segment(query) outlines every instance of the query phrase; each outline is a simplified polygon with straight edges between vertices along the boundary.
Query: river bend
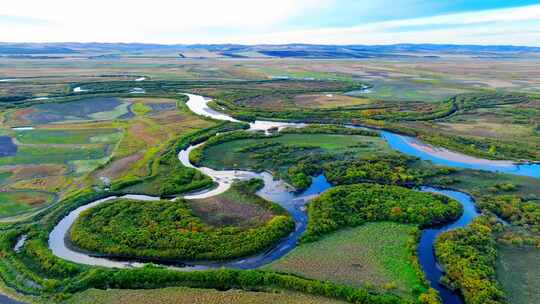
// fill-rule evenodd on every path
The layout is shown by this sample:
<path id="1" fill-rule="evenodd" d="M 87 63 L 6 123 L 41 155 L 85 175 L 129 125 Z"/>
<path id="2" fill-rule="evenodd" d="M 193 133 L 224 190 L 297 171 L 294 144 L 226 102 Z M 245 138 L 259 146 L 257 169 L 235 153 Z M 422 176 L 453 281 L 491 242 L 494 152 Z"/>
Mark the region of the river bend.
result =
<path id="1" fill-rule="evenodd" d="M 311 186 L 305 191 L 299 194 L 292 192 L 290 186 L 279 180 L 275 180 L 270 173 L 233 170 L 216 170 L 209 168 L 195 166 L 189 162 L 189 153 L 200 145 L 195 145 L 179 152 L 178 159 L 184 166 L 194 168 L 211 177 L 218 186 L 214 188 L 183 196 L 187 199 L 199 199 L 218 195 L 228 190 L 235 179 L 244 180 L 254 178 L 264 179 L 264 186 L 257 194 L 266 199 L 280 204 L 291 214 L 296 224 L 295 230 L 271 249 L 254 256 L 226 262 L 208 262 L 186 263 L 181 266 L 171 267 L 180 270 L 194 270 L 224 267 L 243 269 L 254 269 L 279 259 L 293 249 L 306 228 L 307 216 L 303 210 L 304 205 L 312 198 L 331 187 L 323 175 L 314 178 Z M 437 164 L 465 168 L 504 172 L 540 178 L 540 165 L 516 165 L 511 162 L 486 160 L 475 158 L 443 149 L 438 149 L 411 138 L 384 131 L 381 135 L 393 149 Z M 440 227 L 423 230 L 418 249 L 419 261 L 432 287 L 438 290 L 445 303 L 462 303 L 459 296 L 438 283 L 442 273 L 433 252 L 433 244 L 437 235 L 447 230 L 467 225 L 478 215 L 472 198 L 465 193 L 424 186 L 421 191 L 438 193 L 455 199 L 463 205 L 464 213 L 456 222 Z M 69 247 L 66 241 L 66 236 L 70 228 L 80 213 L 105 202 L 119 198 L 114 195 L 82 206 L 72 211 L 57 224 L 49 235 L 49 247 L 56 256 L 74 262 L 89 265 L 120 268 L 143 266 L 141 262 L 116 260 L 77 251 Z M 192 112 L 199 115 L 227 121 L 240 122 L 233 118 L 208 107 L 209 99 L 194 94 L 186 94 L 189 98 L 187 105 Z M 250 122 L 250 130 L 267 131 L 272 128 L 301 127 L 306 124 L 265 121 Z M 160 200 L 158 197 L 135 195 L 127 195 L 121 197 L 138 200 L 142 202 Z"/>

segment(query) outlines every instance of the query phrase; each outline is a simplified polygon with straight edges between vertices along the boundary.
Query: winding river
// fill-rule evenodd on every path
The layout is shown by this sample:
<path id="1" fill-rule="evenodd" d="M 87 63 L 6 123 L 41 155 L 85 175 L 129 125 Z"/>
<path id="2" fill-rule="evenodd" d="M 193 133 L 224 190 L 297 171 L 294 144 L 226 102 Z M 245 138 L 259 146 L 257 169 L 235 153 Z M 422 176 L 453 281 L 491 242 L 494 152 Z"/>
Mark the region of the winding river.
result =
<path id="1" fill-rule="evenodd" d="M 323 175 L 314 178 L 311 187 L 300 194 L 292 192 L 290 187 L 280 180 L 276 180 L 268 173 L 232 170 L 219 171 L 214 169 L 194 166 L 189 162 L 189 153 L 198 146 L 191 146 L 178 154 L 179 161 L 185 166 L 195 168 L 212 178 L 218 184 L 215 188 L 183 196 L 187 199 L 198 199 L 210 197 L 225 192 L 235 179 L 262 178 L 266 184 L 257 194 L 266 199 L 280 204 L 291 214 L 296 224 L 295 230 L 275 246 L 263 253 L 242 259 L 224 262 L 207 262 L 187 263 L 180 266 L 170 266 L 179 270 L 195 270 L 222 267 L 229 267 L 243 269 L 253 269 L 269 263 L 285 255 L 295 247 L 298 240 L 305 230 L 307 223 L 307 216 L 303 208 L 310 199 L 331 187 Z M 497 162 L 478 159 L 441 149 L 436 149 L 410 138 L 387 132 L 380 132 L 393 149 L 439 164 L 466 168 L 505 172 L 536 177 L 540 177 L 538 165 L 516 165 L 510 162 Z M 446 226 L 423 230 L 418 249 L 419 260 L 432 287 L 438 290 L 445 303 L 462 303 L 459 295 L 447 289 L 438 283 L 442 273 L 433 254 L 433 243 L 437 235 L 449 229 L 466 226 L 477 214 L 472 198 L 465 193 L 428 187 L 422 187 L 421 191 L 439 193 L 455 199 L 464 206 L 464 214 L 456 221 Z M 90 265 L 121 268 L 142 266 L 141 262 L 115 260 L 75 250 L 69 247 L 66 238 L 69 229 L 81 212 L 107 201 L 119 198 L 111 196 L 80 207 L 72 211 L 57 224 L 49 235 L 49 247 L 56 256 L 73 262 Z M 209 100 L 197 95 L 187 94 L 189 98 L 187 105 L 193 113 L 219 120 L 239 122 L 232 117 L 209 108 L 207 104 Z M 272 128 L 301 127 L 305 124 L 264 121 L 256 121 L 250 124 L 250 130 L 260 130 L 267 131 Z M 145 201 L 159 200 L 158 197 L 135 195 L 127 195 L 122 197 Z"/>

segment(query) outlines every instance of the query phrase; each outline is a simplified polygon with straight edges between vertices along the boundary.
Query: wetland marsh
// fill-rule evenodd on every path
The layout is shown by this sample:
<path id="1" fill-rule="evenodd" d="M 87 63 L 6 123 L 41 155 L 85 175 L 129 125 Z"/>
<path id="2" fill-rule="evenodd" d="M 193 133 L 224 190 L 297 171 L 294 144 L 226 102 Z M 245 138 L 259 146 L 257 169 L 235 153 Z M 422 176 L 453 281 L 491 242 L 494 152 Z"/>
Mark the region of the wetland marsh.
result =
<path id="1" fill-rule="evenodd" d="M 51 84 L 51 100 L 32 96 L 4 109 L 1 116 L 3 147 L 12 154 L 0 156 L 0 209 L 3 220 L 1 279 L 25 301 L 65 302 L 94 296 L 106 299 L 114 292 L 129 300 L 143 296 L 143 291 L 98 291 L 94 289 L 131 289 L 182 286 L 178 294 L 196 296 L 189 288 L 244 289 L 234 298 L 251 298 L 250 289 L 261 290 L 260 298 L 268 299 L 266 291 L 279 292 L 274 298 L 314 297 L 309 301 L 338 301 L 384 303 L 446 303 L 467 303 L 480 294 L 493 301 L 503 301 L 503 289 L 512 301 L 533 296 L 530 291 L 521 293 L 500 271 L 519 260 L 520 250 L 506 250 L 497 261 L 495 244 L 513 242 L 528 246 L 528 258 L 534 259 L 540 179 L 537 148 L 537 95 L 520 92 L 497 94 L 470 85 L 457 92 L 450 82 L 421 81 L 416 93 L 394 98 L 409 85 L 395 83 L 401 76 L 387 72 L 343 75 L 361 67 L 354 62 L 316 62 L 307 70 L 301 61 L 291 60 L 286 69 L 281 62 L 220 61 L 215 63 L 204 60 L 185 62 L 192 72 L 214 63 L 221 71 L 205 80 L 172 80 L 166 69 L 144 77 L 86 82 L 84 78 L 69 82 L 70 92 L 63 96 Z M 456 276 L 454 261 L 464 261 L 463 253 L 477 252 L 490 258 L 470 264 L 464 276 Z M 511 115 L 504 123 L 525 135 L 522 139 L 500 131 L 500 116 Z M 0 87 L 5 92 L 24 89 L 29 83 L 17 80 L 18 87 Z M 408 63 L 378 62 L 388 68 L 401 69 Z M 472 236 L 485 237 L 486 247 L 476 248 Z M 259 75 L 288 75 L 286 79 L 259 80 Z M 227 74 L 249 78 L 244 81 L 217 79 Z M 384 83 L 369 83 L 372 77 L 388 77 Z M 358 98 L 346 93 L 354 89 L 365 90 Z M 485 286 L 489 292 L 477 293 L 474 286 Z M 375 63 L 367 61 L 364 70 L 373 70 Z M 441 85 L 441 92 L 427 92 L 431 87 Z M 216 291 L 216 296 L 227 298 L 226 292 Z M 492 214 L 504 219 L 505 227 Z M 394 91 L 380 87 L 395 85 Z M 468 279 L 478 283 L 471 288 Z M 146 93 L 133 96 L 134 90 Z"/>

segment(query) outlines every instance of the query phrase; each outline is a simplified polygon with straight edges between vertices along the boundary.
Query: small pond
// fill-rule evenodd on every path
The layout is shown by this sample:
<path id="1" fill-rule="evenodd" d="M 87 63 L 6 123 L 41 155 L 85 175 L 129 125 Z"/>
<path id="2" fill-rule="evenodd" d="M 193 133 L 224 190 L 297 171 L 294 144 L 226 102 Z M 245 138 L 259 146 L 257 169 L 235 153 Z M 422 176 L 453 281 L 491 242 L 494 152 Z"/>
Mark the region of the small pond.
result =
<path id="1" fill-rule="evenodd" d="M 0 136 L 0 157 L 14 156 L 17 152 L 17 147 L 10 136 Z"/>

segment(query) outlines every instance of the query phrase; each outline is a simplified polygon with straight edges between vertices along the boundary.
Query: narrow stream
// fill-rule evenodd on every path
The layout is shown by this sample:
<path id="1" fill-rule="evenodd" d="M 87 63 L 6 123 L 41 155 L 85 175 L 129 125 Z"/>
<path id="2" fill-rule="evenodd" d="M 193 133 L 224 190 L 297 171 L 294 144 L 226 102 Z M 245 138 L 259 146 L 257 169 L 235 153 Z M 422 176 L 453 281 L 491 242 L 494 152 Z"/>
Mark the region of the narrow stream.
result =
<path id="1" fill-rule="evenodd" d="M 479 214 L 476 209 L 473 199 L 468 195 L 462 192 L 449 190 L 443 190 L 431 187 L 422 187 L 421 191 L 441 194 L 454 199 L 462 204 L 463 208 L 463 213 L 460 218 L 452 223 L 440 227 L 423 229 L 417 249 L 417 255 L 421 266 L 424 272 L 426 277 L 430 283 L 430 286 L 438 291 L 443 303 L 454 304 L 458 304 L 463 303 L 460 295 L 447 288 L 439 283 L 443 273 L 435 257 L 433 246 L 438 235 L 449 230 L 466 226 Z"/>
<path id="2" fill-rule="evenodd" d="M 198 146 L 192 146 L 179 152 L 178 158 L 184 166 L 195 168 L 212 178 L 217 184 L 216 188 L 184 196 L 187 199 L 197 199 L 210 197 L 225 192 L 235 179 L 262 178 L 265 182 L 265 187 L 256 193 L 266 199 L 280 204 L 291 214 L 296 224 L 295 230 L 271 249 L 258 255 L 226 262 L 189 263 L 180 267 L 172 267 L 179 270 L 194 270 L 221 267 L 227 267 L 243 269 L 253 269 L 277 260 L 295 247 L 307 224 L 307 216 L 303 208 L 310 199 L 331 187 L 323 175 L 314 178 L 310 188 L 299 194 L 293 193 L 283 181 L 276 180 L 268 173 L 232 170 L 219 171 L 214 169 L 194 166 L 189 162 L 189 152 Z M 449 229 L 466 226 L 477 214 L 473 200 L 469 195 L 461 192 L 444 190 L 430 187 L 422 187 L 420 191 L 440 193 L 457 200 L 464 206 L 464 213 L 458 220 L 446 226 L 424 230 L 418 247 L 419 260 L 432 287 L 438 290 L 445 303 L 462 303 L 459 295 L 445 288 L 438 283 L 442 273 L 437 264 L 433 251 L 433 243 L 437 235 Z M 382 131 L 382 135 L 393 149 L 431 161 L 436 164 L 493 171 L 516 170 L 515 165 L 509 162 L 495 162 L 473 158 L 442 149 L 445 153 L 433 154 L 420 143 L 399 135 Z M 137 267 L 144 264 L 134 261 L 124 261 L 114 260 L 77 251 L 68 247 L 65 239 L 70 227 L 81 212 L 107 201 L 118 199 L 112 196 L 80 207 L 72 211 L 55 226 L 49 236 L 49 246 L 53 253 L 61 258 L 78 263 L 90 265 L 121 268 L 126 267 Z M 216 119 L 239 122 L 232 117 L 209 108 L 207 104 L 209 100 L 197 95 L 187 94 L 189 98 L 187 105 L 194 113 Z M 300 127 L 305 124 L 263 121 L 256 121 L 250 124 L 250 130 L 260 130 L 267 131 L 271 128 Z M 513 174 L 539 177 L 537 165 L 524 165 Z M 130 198 L 142 201 L 158 200 L 158 197 L 127 195 L 123 198 Z"/>
<path id="3" fill-rule="evenodd" d="M 0 294 L 0 303 L 5 304 L 24 304 L 24 303 L 13 299 L 5 295 Z"/>

